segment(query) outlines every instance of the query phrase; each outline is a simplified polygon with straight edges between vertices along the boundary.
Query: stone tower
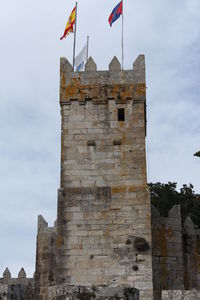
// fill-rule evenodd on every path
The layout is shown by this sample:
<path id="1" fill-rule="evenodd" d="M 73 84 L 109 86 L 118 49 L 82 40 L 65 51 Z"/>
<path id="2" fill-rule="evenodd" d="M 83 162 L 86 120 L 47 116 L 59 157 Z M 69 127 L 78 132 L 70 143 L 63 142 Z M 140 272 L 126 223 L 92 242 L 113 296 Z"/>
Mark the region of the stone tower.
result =
<path id="1" fill-rule="evenodd" d="M 134 299 L 153 300 L 151 245 L 151 218 L 149 197 L 147 187 L 145 149 L 146 121 L 146 98 L 145 65 L 144 55 L 140 55 L 133 64 L 133 70 L 122 70 L 119 62 L 115 56 L 109 66 L 109 71 L 98 71 L 95 63 L 91 57 L 87 61 L 84 72 L 73 72 L 71 64 L 65 58 L 61 58 L 60 73 L 61 138 L 61 180 L 58 195 L 58 205 L 57 222 L 51 229 L 41 215 L 38 220 L 36 274 L 35 278 L 37 299 Z"/>

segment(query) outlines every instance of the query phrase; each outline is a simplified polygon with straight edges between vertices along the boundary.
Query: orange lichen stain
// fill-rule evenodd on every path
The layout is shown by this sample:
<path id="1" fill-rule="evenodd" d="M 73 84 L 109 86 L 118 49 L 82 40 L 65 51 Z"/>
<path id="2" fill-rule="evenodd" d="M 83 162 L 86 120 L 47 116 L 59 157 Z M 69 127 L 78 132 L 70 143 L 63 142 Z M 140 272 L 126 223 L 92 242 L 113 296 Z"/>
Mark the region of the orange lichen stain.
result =
<path id="1" fill-rule="evenodd" d="M 110 237 L 110 231 L 109 230 L 105 230 L 103 233 L 103 236 L 106 237 Z"/>
<path id="2" fill-rule="evenodd" d="M 173 236 L 174 235 L 172 229 L 165 226 L 165 224 L 162 224 L 162 225 L 158 231 L 154 233 L 154 242 L 156 246 L 157 244 L 160 250 L 160 256 L 162 257 L 161 270 L 162 277 L 161 278 L 161 283 L 162 289 L 168 289 L 168 281 L 169 273 L 167 261 L 168 255 L 167 239 Z"/>
<path id="3" fill-rule="evenodd" d="M 135 88 L 135 85 L 133 84 L 131 84 L 127 87 L 126 85 L 126 89 L 123 93 L 122 91 L 122 96 L 125 98 L 132 98 L 133 97 L 133 93 Z"/>
<path id="4" fill-rule="evenodd" d="M 93 122 L 93 126 L 95 129 L 98 125 L 98 122 L 96 121 Z"/>
<path id="5" fill-rule="evenodd" d="M 117 85 L 113 85 L 112 90 L 111 88 L 111 93 L 112 97 L 114 97 L 115 98 L 118 94 L 119 96 L 119 85 L 115 86 Z"/>
<path id="6" fill-rule="evenodd" d="M 62 72 L 60 78 L 61 78 L 60 82 L 60 86 L 63 87 L 65 86 L 66 79 L 66 75 L 63 73 Z"/>
<path id="7" fill-rule="evenodd" d="M 158 244 L 160 248 L 161 254 L 161 256 L 166 257 L 168 256 L 167 242 L 167 238 L 165 237 L 171 238 L 173 235 L 173 230 L 170 228 L 165 228 L 167 227 L 163 224 L 159 231 L 159 233 L 157 237 L 158 241 Z"/>
<path id="8" fill-rule="evenodd" d="M 73 78 L 71 79 L 71 83 L 72 85 L 76 85 L 76 86 L 80 85 L 80 75 L 79 78 Z"/>
<path id="9" fill-rule="evenodd" d="M 130 186 L 128 189 L 128 191 L 129 193 L 134 192 L 138 191 L 136 190 L 138 189 L 134 186 Z"/>
<path id="10" fill-rule="evenodd" d="M 133 186 L 129 186 L 128 191 L 129 192 L 146 192 L 147 188 L 147 185 L 145 184 L 143 185 Z"/>
<path id="11" fill-rule="evenodd" d="M 79 91 L 79 90 L 77 86 L 75 85 L 69 85 L 71 86 L 67 86 L 65 89 L 65 96 L 66 100 L 68 98 L 73 98 L 75 95 L 77 98 Z"/>
<path id="12" fill-rule="evenodd" d="M 121 121 L 119 123 L 119 127 L 122 128 L 126 127 L 125 126 L 125 122 Z"/>
<path id="13" fill-rule="evenodd" d="M 56 246 L 60 247 L 63 243 L 63 239 L 61 235 L 59 235 L 56 240 Z"/>
<path id="14" fill-rule="evenodd" d="M 126 143 L 127 139 L 127 138 L 126 134 L 123 134 L 121 138 L 121 143 L 124 144 Z"/>
<path id="15" fill-rule="evenodd" d="M 112 190 L 112 195 L 120 193 L 126 193 L 126 187 L 113 187 Z"/>
<path id="16" fill-rule="evenodd" d="M 82 250 L 83 249 L 83 245 L 81 244 L 72 244 L 71 247 L 71 249 L 76 250 Z"/>
<path id="17" fill-rule="evenodd" d="M 110 92 L 109 94 L 114 98 L 120 99 L 122 100 L 126 100 L 128 98 L 132 98 L 133 93 L 134 85 L 131 85 L 131 84 L 127 87 L 126 85 L 116 84 L 110 87 L 108 92 Z"/>
<path id="18" fill-rule="evenodd" d="M 146 85 L 142 84 L 137 85 L 137 87 L 133 84 L 129 84 L 128 88 L 125 84 L 119 84 L 107 85 L 106 87 L 100 83 L 96 84 L 85 85 L 81 84 L 81 78 L 72 78 L 70 84 L 66 83 L 66 81 L 65 74 L 61 72 L 60 91 L 60 95 L 62 95 L 61 99 L 63 100 L 74 99 L 84 100 L 87 96 L 88 97 L 92 99 L 102 99 L 113 98 L 117 100 L 125 101 L 128 99 L 133 99 L 134 97 L 135 90 L 137 90 L 138 95 L 142 94 L 142 96 L 145 92 L 145 86 Z"/>
<path id="19" fill-rule="evenodd" d="M 80 84 L 79 79 L 73 79 L 69 85 L 65 85 L 65 99 L 74 98 L 80 99 L 81 100 L 85 99 L 86 96 L 92 98 L 98 98 L 101 93 L 101 86 L 96 84 L 90 85 L 84 85 Z"/>
<path id="20" fill-rule="evenodd" d="M 65 89 L 65 84 L 66 78 L 65 74 L 61 74 L 60 79 L 61 77 L 60 84 L 60 99 L 64 98 L 63 97 L 63 96 Z"/>
<path id="21" fill-rule="evenodd" d="M 138 84 L 136 88 L 136 94 L 139 96 L 144 96 L 146 92 L 146 88 L 145 84 Z"/>
<path id="22" fill-rule="evenodd" d="M 147 215 L 147 219 L 150 224 L 151 222 L 151 214 L 149 212 Z"/>

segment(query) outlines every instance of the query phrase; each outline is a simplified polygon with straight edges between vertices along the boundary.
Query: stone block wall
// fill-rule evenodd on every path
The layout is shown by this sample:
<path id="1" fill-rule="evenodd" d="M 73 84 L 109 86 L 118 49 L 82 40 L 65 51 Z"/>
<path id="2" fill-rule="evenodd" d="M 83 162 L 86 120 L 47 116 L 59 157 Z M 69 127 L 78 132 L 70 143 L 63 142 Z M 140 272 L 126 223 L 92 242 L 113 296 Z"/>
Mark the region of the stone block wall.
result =
<path id="1" fill-rule="evenodd" d="M 61 130 L 61 179 L 58 197 L 57 222 L 51 228 L 42 216 L 38 216 L 38 226 L 36 264 L 36 273 L 34 279 L 27 278 L 23 268 L 19 273 L 18 278 L 12 278 L 8 268 L 0 279 L 0 300 L 79 300 L 135 300 L 200 299 L 199 291 L 200 287 L 200 231 L 188 216 L 182 227 L 181 220 L 180 207 L 176 205 L 169 212 L 167 218 L 162 217 L 153 206 L 151 213 L 146 174 L 145 144 L 146 128 L 146 92 L 144 56 L 140 55 L 135 61 L 132 70 L 123 71 L 117 59 L 113 58 L 107 71 L 98 71 L 95 63 L 91 57 L 88 61 L 84 72 L 73 72 L 70 64 L 65 58 L 61 58 L 60 79 Z"/>
<path id="2" fill-rule="evenodd" d="M 18 278 L 13 278 L 12 279 L 10 271 L 7 267 L 3 274 L 3 278 L 0 278 L 0 300 L 12 300 L 10 299 L 17 300 L 35 300 L 35 290 L 34 279 L 32 278 L 27 278 L 25 272 L 23 268 L 19 271 Z"/>
<path id="3" fill-rule="evenodd" d="M 36 265 L 35 283 L 36 291 L 36 300 L 48 300 L 48 287 L 56 285 L 56 275 L 57 277 L 56 268 L 56 249 L 55 245 L 56 241 L 57 231 L 56 222 L 54 227 L 48 227 L 48 224 L 40 214 L 38 217 L 38 227 L 37 242 Z"/>
<path id="4" fill-rule="evenodd" d="M 161 217 L 158 211 L 152 206 L 152 249 L 153 271 L 153 280 L 155 299 L 160 300 L 161 298 L 161 290 L 181 289 L 180 290 L 184 289 L 184 269 L 183 254 L 182 235 L 182 231 L 180 210 L 180 206 L 176 205 L 169 212 L 167 218 Z"/>
<path id="5" fill-rule="evenodd" d="M 145 136 L 146 122 L 145 116 L 146 104 L 145 94 L 146 95 L 145 77 L 141 78 L 138 74 L 139 71 L 137 65 L 141 65 L 141 73 L 143 73 L 144 63 L 144 59 L 142 55 L 135 63 L 136 70 L 122 71 L 118 65 L 119 69 L 116 69 L 116 58 L 111 62 L 109 71 L 97 71 L 94 63 L 91 58 L 87 63 L 85 72 L 72 72 L 68 62 L 64 59 L 61 59 L 61 75 L 60 98 L 62 121 L 61 120 L 62 128 L 61 178 L 61 187 L 123 186 L 146 186 Z M 118 109 L 124 109 L 124 115 L 125 121 L 118 121 Z M 87 71 L 89 65 L 91 71 Z"/>
<path id="6" fill-rule="evenodd" d="M 177 293 L 181 295 L 182 291 L 195 289 L 200 290 L 200 231 L 196 225 L 195 226 L 190 217 L 185 220 L 184 224 L 181 224 L 181 219 L 180 206 L 176 205 L 169 212 L 167 218 L 162 217 L 156 209 L 152 206 L 152 246 L 153 274 L 154 296 L 154 300 L 160 300 L 161 299 L 162 290 L 169 290 L 170 293 L 165 292 L 164 294 L 168 295 L 172 293 L 174 298 L 176 293 L 171 290 L 177 290 Z M 183 299 L 190 299 L 190 293 L 186 293 Z"/>
<path id="7" fill-rule="evenodd" d="M 143 56 L 139 56 L 134 65 L 133 70 L 122 71 L 119 63 L 115 57 L 109 65 L 109 71 L 96 71 L 96 66 L 91 57 L 87 63 L 85 72 L 72 72 L 69 64 L 65 59 L 61 59 L 61 75 L 60 98 L 62 121 L 61 187 L 58 205 L 58 233 L 63 242 L 60 248 L 58 271 L 61 275 L 60 282 L 64 280 L 73 285 L 104 285 L 108 286 L 114 283 L 120 286 L 132 286 L 140 290 L 141 300 L 146 290 L 152 293 L 151 240 L 150 215 L 150 207 L 147 189 L 145 152 L 146 106 L 145 65 Z M 140 253 L 134 246 L 136 237 L 144 238 L 149 247 Z M 120 109 L 124 110 L 124 120 L 119 120 L 118 114 Z M 141 254 L 140 260 L 136 257 Z"/>
<path id="8" fill-rule="evenodd" d="M 135 242 L 137 236 L 145 237 L 150 245 L 148 237 L 148 227 L 139 220 L 134 220 L 134 214 L 140 215 L 132 210 L 131 203 L 128 207 L 125 199 L 123 199 L 124 194 L 117 193 L 117 198 L 113 197 L 111 189 L 107 187 L 97 188 L 65 188 L 60 191 L 58 210 L 58 239 L 61 243 L 57 246 L 58 256 L 58 264 L 59 284 L 63 282 L 76 286 L 80 285 L 91 286 L 89 285 L 97 286 L 101 285 L 132 286 L 138 289 L 143 290 L 151 288 L 151 282 L 149 278 L 151 275 L 151 254 L 149 246 L 144 245 L 144 249 L 136 249 Z M 134 202 L 139 202 L 144 200 L 147 195 L 141 191 L 136 191 L 138 194 Z M 129 202 L 133 203 L 130 193 Z"/>
<path id="9" fill-rule="evenodd" d="M 184 285 L 186 290 L 195 289 L 200 289 L 200 231 L 197 226 L 193 223 L 190 217 L 187 217 L 187 218 L 184 223 L 183 228 L 183 246 L 184 268 Z"/>
<path id="10" fill-rule="evenodd" d="M 184 290 L 169 290 L 167 291 L 162 291 L 162 300 L 196 300 L 200 299 L 200 291 L 198 290 L 182 291 Z"/>
<path id="11" fill-rule="evenodd" d="M 147 187 L 145 149 L 146 117 L 146 92 L 144 56 L 139 56 L 133 66 L 133 70 L 122 71 L 118 61 L 115 57 L 109 65 L 109 71 L 97 71 L 96 65 L 91 57 L 87 63 L 84 72 L 73 72 L 72 67 L 65 58 L 61 59 L 60 89 L 61 121 L 61 186 L 58 197 L 58 205 L 57 226 L 51 233 L 42 231 L 38 234 L 36 282 L 40 299 L 66 299 L 67 291 L 70 286 L 74 290 L 84 287 L 90 290 L 93 287 L 101 290 L 101 299 L 115 299 L 114 288 L 119 288 L 119 299 L 129 288 L 132 292 L 137 290 L 141 299 L 152 300 L 151 218 L 149 195 Z M 49 277 L 48 258 L 55 262 L 54 274 Z M 105 295 L 105 290 L 112 291 L 109 297 Z"/>

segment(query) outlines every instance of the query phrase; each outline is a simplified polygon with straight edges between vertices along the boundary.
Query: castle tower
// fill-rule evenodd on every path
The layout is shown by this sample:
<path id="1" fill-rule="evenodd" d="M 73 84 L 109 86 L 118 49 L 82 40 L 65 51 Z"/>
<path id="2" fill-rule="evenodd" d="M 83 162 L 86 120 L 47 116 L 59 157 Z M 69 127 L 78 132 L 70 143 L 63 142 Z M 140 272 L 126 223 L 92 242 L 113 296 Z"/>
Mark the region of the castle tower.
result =
<path id="1" fill-rule="evenodd" d="M 108 71 L 98 71 L 95 63 L 92 58 L 87 61 L 84 72 L 73 72 L 71 65 L 65 58 L 61 58 L 60 73 L 61 138 L 61 181 L 58 196 L 58 211 L 56 227 L 50 229 L 41 216 L 39 220 L 37 248 L 36 285 L 40 299 L 44 299 L 48 289 L 47 299 L 135 299 L 153 300 L 152 283 L 151 234 L 151 225 L 150 206 L 147 186 L 145 148 L 146 120 L 146 98 L 145 65 L 144 56 L 140 55 L 134 63 L 132 70 L 122 70 L 119 62 L 116 57 L 111 61 Z"/>

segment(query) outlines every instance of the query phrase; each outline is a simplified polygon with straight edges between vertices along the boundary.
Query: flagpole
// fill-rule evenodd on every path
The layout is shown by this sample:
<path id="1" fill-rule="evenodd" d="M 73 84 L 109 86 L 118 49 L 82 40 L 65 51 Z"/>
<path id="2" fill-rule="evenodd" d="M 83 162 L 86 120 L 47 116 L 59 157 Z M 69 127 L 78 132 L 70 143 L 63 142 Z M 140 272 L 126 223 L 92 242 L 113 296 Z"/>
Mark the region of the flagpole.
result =
<path id="1" fill-rule="evenodd" d="M 122 46 L 122 71 L 124 68 L 124 11 L 123 0 L 122 1 L 122 38 L 121 42 Z"/>
<path id="2" fill-rule="evenodd" d="M 89 46 L 89 36 L 87 36 L 87 58 L 86 59 L 88 60 Z"/>
<path id="3" fill-rule="evenodd" d="M 76 13 L 75 22 L 74 37 L 73 53 L 73 70 L 74 72 L 75 60 L 75 55 L 76 41 L 76 34 L 77 20 L 77 1 L 76 4 Z"/>

